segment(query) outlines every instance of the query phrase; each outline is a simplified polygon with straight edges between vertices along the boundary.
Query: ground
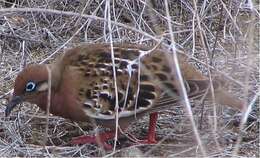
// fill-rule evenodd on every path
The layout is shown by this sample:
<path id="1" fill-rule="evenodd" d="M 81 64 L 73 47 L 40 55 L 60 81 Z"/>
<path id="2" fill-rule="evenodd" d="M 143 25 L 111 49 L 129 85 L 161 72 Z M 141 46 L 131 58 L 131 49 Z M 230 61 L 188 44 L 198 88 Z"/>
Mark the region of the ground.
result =
<path id="1" fill-rule="evenodd" d="M 65 48 L 74 46 L 81 42 L 90 43 L 109 42 L 109 23 L 107 11 L 110 10 L 113 42 L 141 43 L 147 45 L 152 45 L 159 42 L 169 46 L 171 41 L 170 35 L 173 33 L 177 48 L 183 51 L 191 58 L 191 62 L 205 75 L 209 75 L 207 67 L 210 63 L 212 67 L 211 74 L 221 76 L 229 84 L 225 88 L 234 95 L 250 104 L 252 109 L 245 124 L 241 125 L 242 114 L 233 109 L 217 105 L 217 130 L 213 129 L 214 119 L 212 102 L 207 101 L 202 105 L 197 101 L 190 100 L 192 104 L 193 117 L 199 132 L 207 156 L 226 157 L 236 156 L 259 157 L 259 117 L 260 113 L 259 100 L 259 18 L 258 1 L 254 1 L 252 10 L 246 4 L 233 0 L 227 0 L 223 2 L 209 1 L 198 1 L 196 5 L 189 1 L 169 1 L 169 12 L 172 21 L 171 26 L 173 30 L 169 30 L 168 25 L 165 1 L 159 0 L 143 1 L 139 0 L 131 1 L 112 1 L 108 3 L 99 1 L 67 0 L 56 1 L 18 0 L 0 1 L 0 114 L 1 121 L 0 125 L 0 156 L 7 156 L 99 156 L 135 156 L 142 157 L 146 156 L 189 157 L 202 156 L 193 132 L 189 117 L 185 110 L 185 106 L 181 104 L 176 105 L 171 108 L 160 111 L 157 127 L 157 139 L 159 143 L 155 145 L 147 145 L 135 144 L 125 137 L 120 138 L 115 151 L 104 151 L 100 147 L 89 144 L 78 146 L 74 146 L 67 143 L 74 137 L 84 134 L 95 134 L 94 130 L 88 123 L 77 123 L 55 116 L 49 117 L 48 134 L 46 138 L 46 114 L 35 105 L 24 103 L 12 112 L 11 117 L 5 117 L 4 111 L 17 74 L 25 65 L 33 63 L 50 63 L 58 56 L 63 53 Z M 146 115 L 143 119 L 135 120 L 126 131 L 138 138 L 145 138 L 149 119 Z M 42 144 L 47 138 L 47 145 Z"/>

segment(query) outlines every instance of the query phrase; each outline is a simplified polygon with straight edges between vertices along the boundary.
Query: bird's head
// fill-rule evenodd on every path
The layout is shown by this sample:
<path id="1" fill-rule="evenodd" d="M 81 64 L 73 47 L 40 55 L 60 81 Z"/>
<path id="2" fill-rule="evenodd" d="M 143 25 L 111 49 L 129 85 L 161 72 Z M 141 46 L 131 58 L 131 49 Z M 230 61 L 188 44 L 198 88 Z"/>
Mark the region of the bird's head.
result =
<path id="1" fill-rule="evenodd" d="M 7 117 L 11 112 L 12 110 L 17 105 L 22 102 L 28 102 L 36 104 L 39 104 L 41 101 L 40 96 L 46 96 L 47 98 L 47 95 L 40 95 L 43 94 L 47 94 L 48 90 L 48 73 L 47 69 L 45 65 L 41 65 L 37 64 L 39 65 L 30 65 L 28 66 L 19 73 L 15 81 L 13 95 L 7 106 L 5 112 Z"/>

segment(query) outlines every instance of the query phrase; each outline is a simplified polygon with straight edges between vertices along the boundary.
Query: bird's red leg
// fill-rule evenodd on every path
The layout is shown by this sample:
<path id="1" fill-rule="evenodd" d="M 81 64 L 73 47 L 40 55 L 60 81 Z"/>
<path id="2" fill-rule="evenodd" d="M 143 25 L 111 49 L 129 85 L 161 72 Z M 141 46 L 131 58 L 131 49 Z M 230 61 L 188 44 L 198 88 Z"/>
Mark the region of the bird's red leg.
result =
<path id="1" fill-rule="evenodd" d="M 141 140 L 134 138 L 131 134 L 130 136 L 136 143 L 145 144 L 155 144 L 157 143 L 156 138 L 156 125 L 158 117 L 158 112 L 155 112 L 150 114 L 149 126 L 147 139 L 143 140 Z"/>
<path id="2" fill-rule="evenodd" d="M 107 143 L 108 140 L 114 139 L 115 133 L 115 131 L 110 131 L 112 132 L 97 133 L 97 135 L 95 136 L 90 136 L 86 135 L 77 137 L 72 139 L 70 143 L 74 145 L 85 144 L 92 144 L 90 143 L 96 144 L 101 146 L 105 149 L 110 150 L 112 149 L 112 146 L 108 144 Z"/>
<path id="3" fill-rule="evenodd" d="M 103 147 L 108 150 L 112 149 L 112 146 L 108 144 L 107 143 L 108 140 L 114 139 L 115 135 L 115 131 L 111 131 L 109 132 L 99 133 L 98 132 L 96 136 L 90 136 L 86 135 L 77 137 L 72 139 L 71 144 L 77 145 L 80 144 L 91 144 L 91 143 L 99 145 Z M 139 140 L 130 135 L 129 135 L 135 142 L 143 144 L 153 144 L 157 143 L 156 138 L 156 125 L 158 117 L 158 112 L 155 112 L 150 114 L 150 118 L 149 125 L 148 135 L 147 139 L 143 140 Z M 122 134 L 120 131 L 119 134 Z"/>
<path id="4" fill-rule="evenodd" d="M 157 143 L 156 138 L 156 125 L 158 117 L 158 112 L 153 112 L 155 113 L 151 113 L 150 115 L 149 128 L 147 142 L 148 143 L 154 144 Z"/>

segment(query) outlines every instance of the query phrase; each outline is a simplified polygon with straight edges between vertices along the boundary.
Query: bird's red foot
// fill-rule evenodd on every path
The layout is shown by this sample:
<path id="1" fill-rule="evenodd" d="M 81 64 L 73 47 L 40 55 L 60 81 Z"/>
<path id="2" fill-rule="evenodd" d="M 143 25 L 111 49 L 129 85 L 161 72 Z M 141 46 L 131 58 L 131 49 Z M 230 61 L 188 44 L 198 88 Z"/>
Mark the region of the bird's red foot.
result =
<path id="1" fill-rule="evenodd" d="M 114 130 L 113 132 L 110 132 L 100 133 L 95 136 L 91 136 L 85 135 L 73 138 L 70 143 L 71 144 L 75 145 L 86 144 L 92 144 L 90 143 L 98 145 L 102 147 L 106 150 L 112 150 L 112 145 L 108 144 L 107 141 L 113 139 L 114 139 L 115 134 Z"/>
<path id="2" fill-rule="evenodd" d="M 149 137 L 146 139 L 141 140 L 143 139 L 139 139 L 134 136 L 130 134 L 128 134 L 128 139 L 129 137 L 131 141 L 132 140 L 134 143 L 139 144 L 157 144 L 157 139 L 156 141 L 155 136 L 153 133 L 147 136 Z"/>

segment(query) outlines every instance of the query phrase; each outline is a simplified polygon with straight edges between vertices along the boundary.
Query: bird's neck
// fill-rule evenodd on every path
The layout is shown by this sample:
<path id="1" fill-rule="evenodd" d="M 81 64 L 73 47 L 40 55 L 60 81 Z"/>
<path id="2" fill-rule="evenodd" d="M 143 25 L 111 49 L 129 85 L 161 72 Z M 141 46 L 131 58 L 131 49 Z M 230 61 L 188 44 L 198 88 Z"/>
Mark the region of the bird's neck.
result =
<path id="1" fill-rule="evenodd" d="M 51 83 L 54 90 L 58 90 L 60 88 L 60 84 L 62 79 L 62 76 L 63 68 L 59 66 L 59 63 L 53 63 L 55 64 L 51 64 L 49 67 L 51 68 Z"/>

